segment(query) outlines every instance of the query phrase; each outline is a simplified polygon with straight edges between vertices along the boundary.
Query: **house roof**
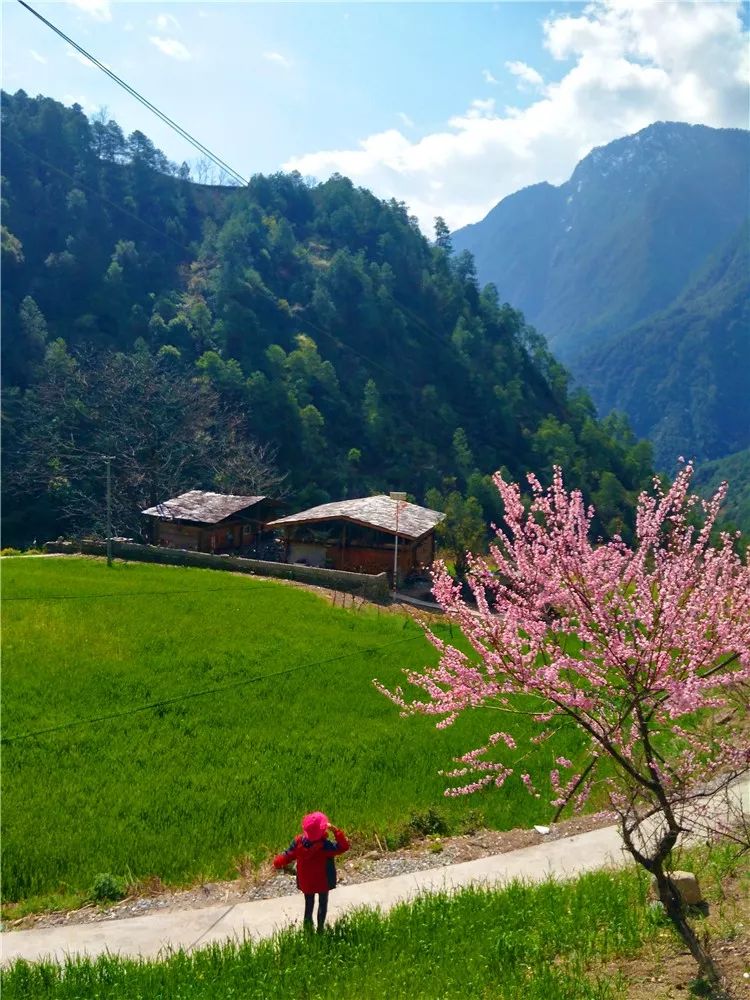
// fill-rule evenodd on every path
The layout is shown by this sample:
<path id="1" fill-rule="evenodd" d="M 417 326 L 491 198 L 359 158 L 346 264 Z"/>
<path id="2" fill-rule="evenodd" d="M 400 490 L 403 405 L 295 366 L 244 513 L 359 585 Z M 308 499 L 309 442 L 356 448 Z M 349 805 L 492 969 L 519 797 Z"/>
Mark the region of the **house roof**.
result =
<path id="1" fill-rule="evenodd" d="M 386 495 L 377 495 L 371 497 L 347 500 L 320 505 L 301 512 L 269 522 L 269 527 L 284 527 L 337 519 L 342 519 L 394 534 L 396 533 L 397 511 L 398 505 L 398 535 L 417 540 L 433 529 L 446 516 L 442 513 L 404 501 L 397 501 Z"/>
<path id="2" fill-rule="evenodd" d="M 167 520 L 185 520 L 209 524 L 215 524 L 258 503 L 267 498 L 263 496 L 248 496 L 230 495 L 196 490 L 192 490 L 142 511 L 142 514 Z"/>

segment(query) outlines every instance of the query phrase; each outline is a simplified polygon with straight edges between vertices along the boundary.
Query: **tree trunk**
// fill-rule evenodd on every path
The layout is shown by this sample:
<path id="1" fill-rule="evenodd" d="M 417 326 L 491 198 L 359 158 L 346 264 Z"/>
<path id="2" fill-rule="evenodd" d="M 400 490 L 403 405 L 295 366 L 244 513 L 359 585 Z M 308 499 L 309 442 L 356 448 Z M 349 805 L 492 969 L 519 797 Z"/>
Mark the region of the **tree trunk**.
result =
<path id="1" fill-rule="evenodd" d="M 731 996 L 722 984 L 720 973 L 708 951 L 701 942 L 686 917 L 684 904 L 677 889 L 664 871 L 663 867 L 660 863 L 654 872 L 660 899 L 671 922 L 698 965 L 700 974 L 710 988 L 712 1000 L 732 1000 Z"/>

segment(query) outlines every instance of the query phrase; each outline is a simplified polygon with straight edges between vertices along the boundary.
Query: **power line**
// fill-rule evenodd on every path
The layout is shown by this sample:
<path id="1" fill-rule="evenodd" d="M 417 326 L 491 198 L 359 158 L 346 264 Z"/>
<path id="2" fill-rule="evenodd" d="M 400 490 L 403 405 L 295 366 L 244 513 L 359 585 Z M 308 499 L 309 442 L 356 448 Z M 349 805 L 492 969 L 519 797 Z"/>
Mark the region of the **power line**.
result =
<path id="1" fill-rule="evenodd" d="M 116 74 L 108 67 L 23 0 L 17 1 L 34 16 L 121 87 L 195 148 L 227 173 L 237 182 L 243 186 L 247 185 L 247 180 L 186 130 L 152 103 Z"/>
<path id="2" fill-rule="evenodd" d="M 212 593 L 228 593 L 255 596 L 256 591 L 252 588 L 239 585 L 235 587 L 227 587 L 192 589 L 181 589 L 154 591 L 115 592 L 95 594 L 83 594 L 25 595 L 0 598 L 0 604 L 15 602 L 36 602 L 82 600 L 117 599 L 131 597 L 184 595 Z M 258 577 L 253 574 L 247 574 L 253 577 L 254 582 L 273 583 L 286 578 Z M 357 596 L 358 591 L 351 591 L 353 596 Z M 304 582 L 295 580 L 291 576 L 292 582 Z"/>
<path id="3" fill-rule="evenodd" d="M 389 647 L 423 638 L 422 633 L 372 647 L 367 647 L 325 659 L 301 664 L 269 674 L 259 675 L 229 684 L 216 686 L 164 699 L 122 711 L 85 719 L 72 721 L 43 729 L 0 739 L 0 743 L 5 744 L 13 743 L 73 728 L 130 716 L 156 708 L 221 692 L 232 690 L 258 682 L 271 679 L 314 667 L 346 659 L 364 653 L 375 653 Z"/>

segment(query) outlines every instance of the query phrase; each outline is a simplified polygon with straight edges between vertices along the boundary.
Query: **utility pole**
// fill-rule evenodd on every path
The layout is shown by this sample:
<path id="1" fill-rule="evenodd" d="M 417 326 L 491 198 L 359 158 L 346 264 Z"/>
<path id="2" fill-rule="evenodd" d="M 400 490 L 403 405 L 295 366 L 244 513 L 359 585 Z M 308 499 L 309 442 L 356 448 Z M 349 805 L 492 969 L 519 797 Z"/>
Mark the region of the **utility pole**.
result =
<path id="1" fill-rule="evenodd" d="M 104 460 L 106 465 L 106 502 L 107 524 L 107 540 L 106 538 L 107 564 L 108 568 L 112 566 L 112 544 L 111 489 L 111 464 L 112 456 L 104 456 Z"/>
<path id="2" fill-rule="evenodd" d="M 396 502 L 396 516 L 395 523 L 396 529 L 395 534 L 394 557 L 393 584 L 393 592 L 396 594 L 398 577 L 398 539 L 400 504 L 406 501 L 406 493 L 402 492 L 391 492 L 389 497 Z"/>

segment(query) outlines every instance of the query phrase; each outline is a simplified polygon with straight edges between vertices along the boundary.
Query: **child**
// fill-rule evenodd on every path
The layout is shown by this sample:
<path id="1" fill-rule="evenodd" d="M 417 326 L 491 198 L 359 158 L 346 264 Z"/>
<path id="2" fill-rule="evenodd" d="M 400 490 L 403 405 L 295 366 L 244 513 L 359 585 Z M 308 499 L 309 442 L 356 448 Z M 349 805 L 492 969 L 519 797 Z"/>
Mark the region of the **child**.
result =
<path id="1" fill-rule="evenodd" d="M 296 860 L 297 866 L 297 887 L 305 894 L 304 929 L 312 929 L 315 894 L 318 894 L 317 928 L 319 933 L 323 931 L 327 912 L 329 891 L 336 887 L 336 870 L 334 856 L 345 853 L 351 846 L 344 832 L 330 824 L 328 818 L 322 812 L 314 812 L 305 816 L 302 821 L 303 834 L 295 837 L 287 850 L 274 858 L 273 865 L 278 869 L 286 867 Z M 328 840 L 326 835 L 329 830 L 336 837 L 334 841 Z"/>

